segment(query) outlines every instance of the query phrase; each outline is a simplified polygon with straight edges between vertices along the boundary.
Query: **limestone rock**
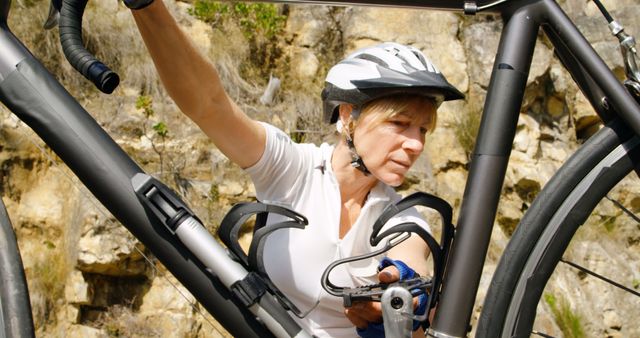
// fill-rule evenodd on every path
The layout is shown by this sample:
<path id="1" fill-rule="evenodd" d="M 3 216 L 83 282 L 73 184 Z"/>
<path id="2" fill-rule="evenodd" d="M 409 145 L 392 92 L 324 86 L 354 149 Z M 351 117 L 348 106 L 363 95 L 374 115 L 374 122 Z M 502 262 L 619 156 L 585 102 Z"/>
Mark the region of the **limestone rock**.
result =
<path id="1" fill-rule="evenodd" d="M 464 28 L 461 32 L 461 37 L 464 44 L 464 47 L 468 54 L 468 62 L 470 66 L 468 70 L 470 81 L 478 84 L 484 87 L 488 86 L 494 62 L 495 54 L 498 47 L 500 31 L 502 24 L 497 21 L 487 21 L 483 22 L 474 23 Z M 477 42 L 482 41 L 482 43 Z"/>
<path id="2" fill-rule="evenodd" d="M 17 220 L 18 224 L 23 223 L 43 227 L 49 227 L 62 228 L 66 219 L 65 214 L 65 202 L 72 200 L 73 193 L 73 189 L 69 189 L 69 181 L 63 171 L 55 167 L 44 171 L 38 177 L 36 182 L 32 182 L 32 188 L 28 190 L 22 195 L 18 209 L 18 213 L 20 216 Z"/>
<path id="3" fill-rule="evenodd" d="M 525 114 L 520 114 L 516 133 L 513 146 L 513 150 L 524 153 L 527 157 L 532 158 L 536 156 L 539 148 L 540 131 L 540 127 L 537 121 L 529 115 Z"/>
<path id="4" fill-rule="evenodd" d="M 243 184 L 240 183 L 235 181 L 225 181 L 227 182 L 223 182 L 219 185 L 218 186 L 218 190 L 221 195 L 228 196 L 238 196 L 243 194 L 245 190 Z"/>
<path id="5" fill-rule="evenodd" d="M 290 39 L 294 40 L 296 45 L 303 47 L 314 47 L 323 42 L 326 30 L 332 29 L 330 7 L 322 6 L 292 6 L 287 20 L 286 29 L 286 33 Z"/>
<path id="6" fill-rule="evenodd" d="M 622 328 L 622 322 L 620 317 L 617 312 L 613 309 L 608 309 L 603 312 L 603 322 L 604 324 L 608 329 L 619 330 Z"/>
<path id="7" fill-rule="evenodd" d="M 320 63 L 318 59 L 314 53 L 310 50 L 305 48 L 301 48 L 296 50 L 293 54 L 291 62 L 291 70 L 294 76 L 300 80 L 309 82 L 313 80 L 317 74 L 320 67 Z"/>
<path id="8" fill-rule="evenodd" d="M 88 326 L 82 325 L 71 325 L 67 330 L 66 335 L 69 337 L 97 338 L 105 338 L 109 337 L 105 332 L 99 329 Z"/>
<path id="9" fill-rule="evenodd" d="M 182 336 L 186 335 L 193 330 L 194 320 L 194 311 L 192 305 L 196 302 L 190 292 L 172 277 L 166 276 L 160 276 L 154 279 L 149 290 L 144 296 L 139 312 L 139 316 L 146 318 L 146 322 L 153 322 L 157 324 L 153 326 L 160 334 L 160 336 Z"/>
<path id="10" fill-rule="evenodd" d="M 79 270 L 73 270 L 70 274 L 68 278 L 66 283 L 64 292 L 65 296 L 65 300 L 70 303 L 78 305 L 86 305 L 91 304 L 93 296 L 92 291 L 90 287 L 86 282 L 82 274 Z"/>
<path id="11" fill-rule="evenodd" d="M 87 213 L 84 219 L 83 233 L 78 243 L 78 269 L 85 272 L 116 276 L 129 276 L 144 275 L 146 272 L 146 264 L 139 250 L 143 249 L 139 243 L 131 234 L 128 230 L 114 220 L 94 210 Z"/>
<path id="12" fill-rule="evenodd" d="M 432 168 L 434 175 L 449 168 L 461 166 L 467 163 L 468 159 L 464 149 L 460 146 L 455 134 L 451 132 L 451 130 L 442 125 L 436 128 L 433 132 L 427 136 L 425 144 L 425 153 L 424 157 L 428 164 L 428 167 Z M 442 150 L 446 148 L 446 152 Z"/>

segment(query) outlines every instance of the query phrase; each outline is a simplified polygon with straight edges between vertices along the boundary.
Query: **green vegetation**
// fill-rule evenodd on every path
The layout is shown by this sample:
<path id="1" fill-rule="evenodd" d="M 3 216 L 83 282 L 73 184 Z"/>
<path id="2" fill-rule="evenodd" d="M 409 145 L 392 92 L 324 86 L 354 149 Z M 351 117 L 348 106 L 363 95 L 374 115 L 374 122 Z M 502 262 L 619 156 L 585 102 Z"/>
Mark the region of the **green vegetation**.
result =
<path id="1" fill-rule="evenodd" d="M 151 96 L 145 95 L 141 95 L 136 99 L 136 103 L 135 105 L 136 109 L 141 109 L 146 117 L 149 118 L 154 115 L 154 111 L 152 105 L 152 100 Z"/>
<path id="2" fill-rule="evenodd" d="M 465 114 L 461 114 L 459 118 L 458 116 L 457 122 L 453 129 L 456 136 L 460 144 L 463 148 L 467 155 L 471 154 L 475 145 L 475 140 L 477 135 L 481 120 L 481 112 L 469 112 Z"/>
<path id="3" fill-rule="evenodd" d="M 168 129 L 167 125 L 163 122 L 162 121 L 153 125 L 152 127 L 156 132 L 156 134 L 162 138 L 164 140 L 168 135 Z"/>
<path id="4" fill-rule="evenodd" d="M 601 216 L 602 218 L 602 223 L 606 231 L 609 233 L 613 232 L 616 226 L 616 217 L 612 216 Z"/>
<path id="5" fill-rule="evenodd" d="M 209 198 L 212 202 L 216 202 L 219 200 L 220 196 L 219 190 L 217 184 L 212 184 L 209 193 Z"/>
<path id="6" fill-rule="evenodd" d="M 280 13 L 280 6 L 274 4 L 252 3 L 242 3 L 238 2 L 226 3 L 209 0 L 196 0 L 188 13 L 220 30 L 225 31 L 234 25 L 238 27 L 247 40 L 251 52 L 250 60 L 242 65 L 241 70 L 246 77 L 251 78 L 268 79 L 270 73 L 276 65 L 276 61 L 282 54 L 276 41 L 281 38 L 286 22 L 286 16 Z"/>
<path id="7" fill-rule="evenodd" d="M 565 338 L 578 338 L 585 337 L 584 329 L 583 329 L 580 316 L 573 312 L 566 300 L 562 299 L 558 300 L 553 294 L 545 293 L 544 298 L 545 302 L 549 305 L 556 323 L 562 332 Z"/>
<path id="8" fill-rule="evenodd" d="M 209 0 L 196 0 L 189 12 L 193 16 L 216 27 L 218 27 L 230 20 L 235 21 L 241 28 L 246 38 L 251 39 L 256 36 L 263 36 L 270 39 L 278 35 L 284 27 L 286 17 L 280 14 L 277 6 L 272 4 L 254 3 L 225 3 Z"/>
<path id="9" fill-rule="evenodd" d="M 160 175 L 162 179 L 167 180 L 164 176 L 165 143 L 166 140 L 169 134 L 169 130 L 167 125 L 165 122 L 161 121 L 154 123 L 151 121 L 151 117 L 154 116 L 155 112 L 153 108 L 153 101 L 151 96 L 145 95 L 140 95 L 136 100 L 135 107 L 143 112 L 148 122 L 143 127 L 143 135 L 147 137 L 151 142 L 152 147 L 154 151 L 158 155 L 160 164 Z M 155 131 L 156 136 L 160 137 L 160 143 L 156 142 L 153 137 L 149 137 L 147 134 L 147 124 L 151 124 L 151 128 Z"/>

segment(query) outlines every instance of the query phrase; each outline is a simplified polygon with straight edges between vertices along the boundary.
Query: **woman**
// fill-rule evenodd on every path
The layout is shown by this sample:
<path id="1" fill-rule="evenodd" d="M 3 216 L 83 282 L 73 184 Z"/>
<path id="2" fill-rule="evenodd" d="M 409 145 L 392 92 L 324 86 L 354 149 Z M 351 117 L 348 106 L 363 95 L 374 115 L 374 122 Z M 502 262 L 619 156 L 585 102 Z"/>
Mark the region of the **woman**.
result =
<path id="1" fill-rule="evenodd" d="M 285 205 L 306 216 L 310 223 L 304 230 L 292 229 L 275 232 L 264 247 L 265 266 L 273 282 L 304 312 L 311 311 L 300 323 L 308 332 L 320 337 L 353 337 L 357 334 L 364 337 L 380 336 L 381 309 L 378 302 L 358 302 L 346 309 L 342 307 L 342 300 L 329 295 L 321 288 L 320 277 L 327 265 L 335 260 L 373 251 L 368 242 L 373 223 L 387 205 L 401 199 L 392 188 L 401 184 L 407 172 L 424 148 L 425 134 L 435 126 L 437 106 L 444 100 L 458 99 L 463 97 L 418 50 L 397 44 L 389 43 L 362 50 L 351 55 L 330 70 L 322 95 L 327 123 L 336 123 L 341 139 L 335 147 L 328 145 L 297 144 L 275 127 L 250 119 L 225 93 L 215 68 L 197 52 L 160 0 L 124 1 L 133 11 L 136 22 L 165 87 L 180 109 L 196 123 L 226 156 L 249 173 L 256 188 L 257 198 L 263 202 Z M 413 236 L 385 254 L 393 260 L 384 260 L 381 272 L 377 271 L 383 256 L 338 267 L 331 275 L 331 281 L 338 285 L 358 285 L 397 281 L 400 277 L 399 267 L 408 266 L 420 274 L 426 274 L 427 245 L 417 236 Z M 412 221 L 428 227 L 415 210 L 409 210 L 388 222 L 387 227 L 400 222 Z"/>

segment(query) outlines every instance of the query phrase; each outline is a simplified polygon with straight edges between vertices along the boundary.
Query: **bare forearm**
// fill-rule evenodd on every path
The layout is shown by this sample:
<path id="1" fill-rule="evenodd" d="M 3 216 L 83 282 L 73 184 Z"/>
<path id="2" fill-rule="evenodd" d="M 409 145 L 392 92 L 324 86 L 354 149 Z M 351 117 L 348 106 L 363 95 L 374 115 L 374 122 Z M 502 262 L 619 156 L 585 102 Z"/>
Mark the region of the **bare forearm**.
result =
<path id="1" fill-rule="evenodd" d="M 210 113 L 211 105 L 228 105 L 227 99 L 220 82 L 217 72 L 211 63 L 203 57 L 180 28 L 161 0 L 156 0 L 145 9 L 132 11 L 134 18 L 164 86 L 172 98 L 184 113 L 195 120 L 200 119 L 203 114 Z"/>
<path id="2" fill-rule="evenodd" d="M 140 10 L 133 10 L 134 18 L 164 86 L 181 111 L 193 120 L 213 141 L 222 152 L 234 162 L 243 167 L 247 167 L 257 162 L 264 150 L 265 138 L 264 128 L 247 116 L 226 94 L 216 70 L 210 62 L 203 57 L 180 28 L 161 0 L 155 0 L 152 4 Z"/>

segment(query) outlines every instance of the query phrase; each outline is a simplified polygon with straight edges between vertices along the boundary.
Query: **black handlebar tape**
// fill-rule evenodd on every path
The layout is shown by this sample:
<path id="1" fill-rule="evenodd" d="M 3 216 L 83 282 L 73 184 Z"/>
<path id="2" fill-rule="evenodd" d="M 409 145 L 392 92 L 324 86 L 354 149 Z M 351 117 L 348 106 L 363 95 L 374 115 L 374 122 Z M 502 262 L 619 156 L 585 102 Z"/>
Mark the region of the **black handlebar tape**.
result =
<path id="1" fill-rule="evenodd" d="M 95 84 L 98 89 L 104 93 L 108 94 L 112 93 L 119 84 L 120 80 L 118 75 L 97 59 L 89 52 L 85 49 L 82 38 L 82 17 L 88 0 L 63 0 L 60 12 L 59 25 L 59 29 L 61 44 L 65 55 L 67 59 L 73 67 L 89 80 Z"/>

